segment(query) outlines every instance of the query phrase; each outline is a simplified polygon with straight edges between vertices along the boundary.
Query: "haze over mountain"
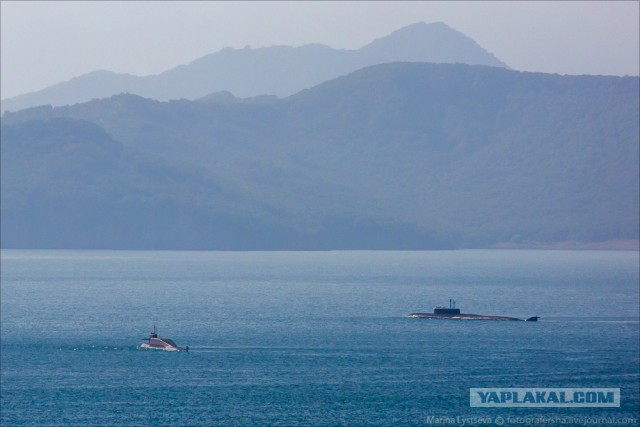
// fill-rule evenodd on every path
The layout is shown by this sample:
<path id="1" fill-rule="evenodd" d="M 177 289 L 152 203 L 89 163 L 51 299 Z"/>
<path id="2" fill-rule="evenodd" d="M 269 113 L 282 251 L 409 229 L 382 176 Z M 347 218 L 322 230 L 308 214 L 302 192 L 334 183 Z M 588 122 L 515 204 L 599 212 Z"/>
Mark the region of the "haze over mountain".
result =
<path id="1" fill-rule="evenodd" d="M 639 83 L 637 77 L 567 76 L 515 72 L 505 68 L 456 64 L 392 63 L 365 68 L 282 99 L 271 97 L 239 99 L 222 92 L 194 101 L 159 102 L 133 95 L 120 95 L 66 107 L 38 107 L 2 116 L 2 247 L 11 248 L 296 249 L 413 249 L 490 247 L 503 243 L 597 242 L 620 239 L 639 239 Z"/>
<path id="2" fill-rule="evenodd" d="M 164 72 L 158 75 L 136 76 L 101 70 L 89 73 L 39 91 L 2 100 L 2 111 L 15 111 L 33 106 L 50 104 L 54 106 L 67 105 L 122 93 L 131 93 L 158 100 L 181 99 L 196 99 L 211 93 L 225 90 L 241 97 L 264 95 L 288 96 L 307 88 L 367 66 L 397 61 L 445 63 L 462 63 L 506 67 L 506 65 L 466 36 L 442 23 L 417 23 L 400 29 L 357 50 L 340 50 L 317 44 L 298 47 L 283 46 L 237 49 L 227 48 Z"/>

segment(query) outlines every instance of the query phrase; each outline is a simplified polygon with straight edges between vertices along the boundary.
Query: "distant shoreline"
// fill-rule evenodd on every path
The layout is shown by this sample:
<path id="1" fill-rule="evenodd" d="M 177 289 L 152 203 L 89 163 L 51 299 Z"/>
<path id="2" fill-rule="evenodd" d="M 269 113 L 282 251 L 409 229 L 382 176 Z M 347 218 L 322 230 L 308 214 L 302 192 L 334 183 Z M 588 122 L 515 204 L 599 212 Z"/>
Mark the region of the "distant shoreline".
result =
<path id="1" fill-rule="evenodd" d="M 600 242 L 589 242 L 567 241 L 551 243 L 537 242 L 520 242 L 516 243 L 510 242 L 497 243 L 491 248 L 496 249 L 545 249 L 568 250 L 631 250 L 640 251 L 640 240 L 634 239 L 621 239 L 619 240 L 611 240 Z"/>
<path id="2" fill-rule="evenodd" d="M 545 242 L 509 242 L 497 243 L 492 246 L 417 249 L 353 248 L 348 248 L 315 249 L 311 248 L 303 249 L 266 248 L 262 249 L 234 249 L 230 248 L 224 249 L 219 248 L 211 249 L 195 248 L 191 249 L 181 248 L 115 248 L 52 248 L 0 247 L 0 250 L 34 251 L 143 251 L 210 252 L 309 252 L 358 251 L 445 251 L 485 250 L 591 250 L 626 251 L 640 251 L 640 240 L 627 239 L 599 242 L 587 242 L 567 241 L 551 243 Z"/>

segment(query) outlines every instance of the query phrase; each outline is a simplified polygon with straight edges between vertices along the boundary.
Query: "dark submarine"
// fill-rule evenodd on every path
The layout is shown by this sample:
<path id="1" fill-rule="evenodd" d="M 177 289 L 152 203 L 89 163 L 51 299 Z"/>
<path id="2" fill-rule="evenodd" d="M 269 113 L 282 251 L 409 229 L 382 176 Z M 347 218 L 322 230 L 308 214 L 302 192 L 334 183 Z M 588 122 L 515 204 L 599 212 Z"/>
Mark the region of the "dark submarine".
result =
<path id="1" fill-rule="evenodd" d="M 408 317 L 415 318 L 444 319 L 469 320 L 488 320 L 511 321 L 526 321 L 533 322 L 538 321 L 539 316 L 533 316 L 526 319 L 522 319 L 506 316 L 485 315 L 461 313 L 459 308 L 455 308 L 455 301 L 449 299 L 449 307 L 438 306 L 434 308 L 433 313 L 424 313 L 418 312 L 409 314 Z"/>

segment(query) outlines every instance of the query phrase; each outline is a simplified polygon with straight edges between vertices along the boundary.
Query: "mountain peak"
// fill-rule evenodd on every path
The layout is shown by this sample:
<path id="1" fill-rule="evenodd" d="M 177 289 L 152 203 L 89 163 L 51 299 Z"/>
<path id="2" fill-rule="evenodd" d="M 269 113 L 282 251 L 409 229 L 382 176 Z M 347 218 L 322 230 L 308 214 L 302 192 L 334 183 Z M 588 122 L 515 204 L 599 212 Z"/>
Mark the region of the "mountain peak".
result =
<path id="1" fill-rule="evenodd" d="M 453 29 L 444 23 L 445 22 L 438 21 L 430 23 L 427 23 L 423 21 L 417 22 L 398 29 L 392 32 L 391 34 L 413 31 L 413 32 L 429 30 L 441 30 L 456 31 Z"/>
<path id="2" fill-rule="evenodd" d="M 384 37 L 377 39 L 360 49 L 363 55 L 367 57 L 373 57 L 384 58 L 388 61 L 426 62 L 445 63 L 465 63 L 471 65 L 484 65 L 509 68 L 506 64 L 484 49 L 473 40 L 462 33 L 441 22 L 428 23 L 418 22 L 399 29 Z"/>

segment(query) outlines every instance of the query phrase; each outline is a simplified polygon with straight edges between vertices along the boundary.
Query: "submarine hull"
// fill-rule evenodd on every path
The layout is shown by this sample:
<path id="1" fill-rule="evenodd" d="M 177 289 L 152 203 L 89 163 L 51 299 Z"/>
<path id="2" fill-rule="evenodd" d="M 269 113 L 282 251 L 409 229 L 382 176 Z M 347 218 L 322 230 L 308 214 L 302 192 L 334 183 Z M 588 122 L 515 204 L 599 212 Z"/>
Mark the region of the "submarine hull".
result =
<path id="1" fill-rule="evenodd" d="M 412 313 L 407 316 L 413 318 L 447 319 L 466 320 L 486 320 L 509 321 L 523 321 L 523 319 L 516 318 L 512 317 L 470 314 L 461 313 L 457 314 L 449 314 L 427 313 Z"/>

